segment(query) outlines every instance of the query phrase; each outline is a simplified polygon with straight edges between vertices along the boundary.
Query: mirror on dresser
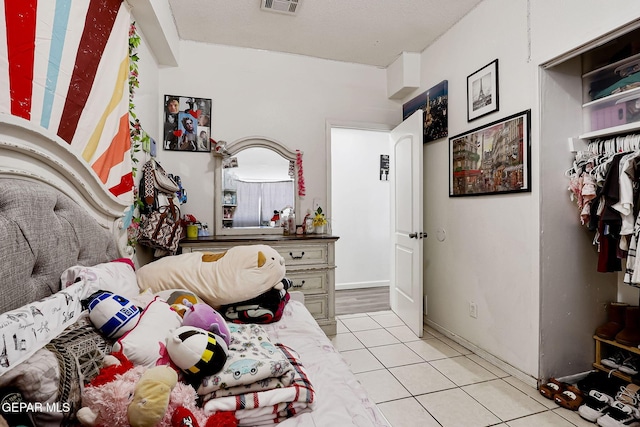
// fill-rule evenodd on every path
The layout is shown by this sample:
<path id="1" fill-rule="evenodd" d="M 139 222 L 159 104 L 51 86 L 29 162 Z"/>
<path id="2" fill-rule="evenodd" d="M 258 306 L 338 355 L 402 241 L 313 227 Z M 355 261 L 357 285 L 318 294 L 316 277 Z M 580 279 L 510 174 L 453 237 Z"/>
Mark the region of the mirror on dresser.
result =
<path id="1" fill-rule="evenodd" d="M 297 177 L 295 171 L 296 152 L 277 141 L 263 137 L 248 137 L 226 144 L 222 153 L 215 155 L 215 165 L 214 230 L 216 235 L 259 234 L 283 234 L 282 228 L 272 220 L 275 212 L 292 209 L 299 215 L 299 201 L 297 195 Z"/>

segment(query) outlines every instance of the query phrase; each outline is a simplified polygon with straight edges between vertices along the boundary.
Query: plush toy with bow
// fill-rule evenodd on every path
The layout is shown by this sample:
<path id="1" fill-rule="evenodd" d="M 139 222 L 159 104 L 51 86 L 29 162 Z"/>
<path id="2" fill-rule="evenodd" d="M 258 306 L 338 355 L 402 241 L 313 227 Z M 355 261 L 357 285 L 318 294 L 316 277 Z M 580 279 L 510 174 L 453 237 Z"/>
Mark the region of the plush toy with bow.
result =
<path id="1" fill-rule="evenodd" d="M 190 326 L 200 328 L 213 333 L 223 339 L 228 347 L 230 343 L 230 332 L 227 324 L 224 318 L 221 314 L 206 303 L 199 303 L 193 304 L 186 299 L 182 301 L 186 308 L 183 317 L 183 326 Z"/>
<path id="2" fill-rule="evenodd" d="M 78 420 L 83 426 L 106 427 L 151 426 L 172 427 L 172 417 L 178 408 L 189 411 L 197 425 L 208 427 L 215 426 L 214 421 L 209 422 L 202 409 L 196 405 L 197 396 L 194 388 L 177 380 L 177 373 L 167 366 L 158 366 L 151 368 L 140 366 L 131 367 L 124 362 L 123 356 L 117 357 L 107 356 L 98 381 L 92 381 L 83 391 L 83 407 L 76 414 Z M 112 375 L 110 381 L 108 375 Z M 128 367 L 127 371 L 121 372 Z"/>

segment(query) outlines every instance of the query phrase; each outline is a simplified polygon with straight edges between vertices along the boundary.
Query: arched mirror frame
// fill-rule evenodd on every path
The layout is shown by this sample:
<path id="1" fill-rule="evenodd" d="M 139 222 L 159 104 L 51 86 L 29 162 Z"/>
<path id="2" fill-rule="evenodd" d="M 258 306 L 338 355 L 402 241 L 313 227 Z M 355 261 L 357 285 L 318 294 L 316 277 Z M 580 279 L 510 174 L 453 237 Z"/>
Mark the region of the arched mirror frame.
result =
<path id="1" fill-rule="evenodd" d="M 216 235 L 262 235 L 283 234 L 283 229 L 280 227 L 254 227 L 224 228 L 222 221 L 223 216 L 222 189 L 223 159 L 226 157 L 232 157 L 243 150 L 250 148 L 259 147 L 268 149 L 274 151 L 287 160 L 296 162 L 296 152 L 290 149 L 283 144 L 275 140 L 266 137 L 258 136 L 251 136 L 236 140 L 226 145 L 224 155 L 214 155 L 215 163 L 215 177 L 214 185 L 215 189 L 214 202 L 214 220 L 215 226 L 214 231 Z M 294 175 L 294 208 L 297 216 L 299 215 L 300 203 L 297 191 L 298 186 L 297 179 L 297 172 Z"/>

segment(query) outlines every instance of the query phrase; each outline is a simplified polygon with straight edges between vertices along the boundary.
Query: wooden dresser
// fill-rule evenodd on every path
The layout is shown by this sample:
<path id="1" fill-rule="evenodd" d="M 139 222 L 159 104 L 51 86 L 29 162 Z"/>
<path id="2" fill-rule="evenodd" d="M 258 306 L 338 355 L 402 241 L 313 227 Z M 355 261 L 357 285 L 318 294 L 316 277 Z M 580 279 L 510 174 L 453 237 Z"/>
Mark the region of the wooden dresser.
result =
<path id="1" fill-rule="evenodd" d="M 194 239 L 184 239 L 179 243 L 182 253 L 198 251 L 221 252 L 238 245 L 266 244 L 270 246 L 279 252 L 285 260 L 286 275 L 293 283 L 293 290 L 298 290 L 303 292 L 305 296 L 305 304 L 307 308 L 327 335 L 336 335 L 335 306 L 335 243 L 339 238 L 335 236 L 318 234 L 300 236 L 266 235 L 209 236 Z"/>

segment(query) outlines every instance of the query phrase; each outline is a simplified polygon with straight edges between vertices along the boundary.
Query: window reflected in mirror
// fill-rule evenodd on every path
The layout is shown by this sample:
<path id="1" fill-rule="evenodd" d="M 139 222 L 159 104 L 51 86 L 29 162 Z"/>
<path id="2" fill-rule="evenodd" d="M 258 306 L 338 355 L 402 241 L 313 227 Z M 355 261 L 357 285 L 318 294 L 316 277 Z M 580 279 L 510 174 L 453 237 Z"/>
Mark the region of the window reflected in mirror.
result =
<path id="1" fill-rule="evenodd" d="M 222 228 L 235 228 L 260 227 L 268 228 L 277 226 L 272 220 L 275 214 L 287 207 L 295 206 L 295 186 L 293 161 L 285 158 L 273 150 L 261 147 L 250 147 L 240 151 L 233 156 L 224 159 L 222 167 Z"/>

